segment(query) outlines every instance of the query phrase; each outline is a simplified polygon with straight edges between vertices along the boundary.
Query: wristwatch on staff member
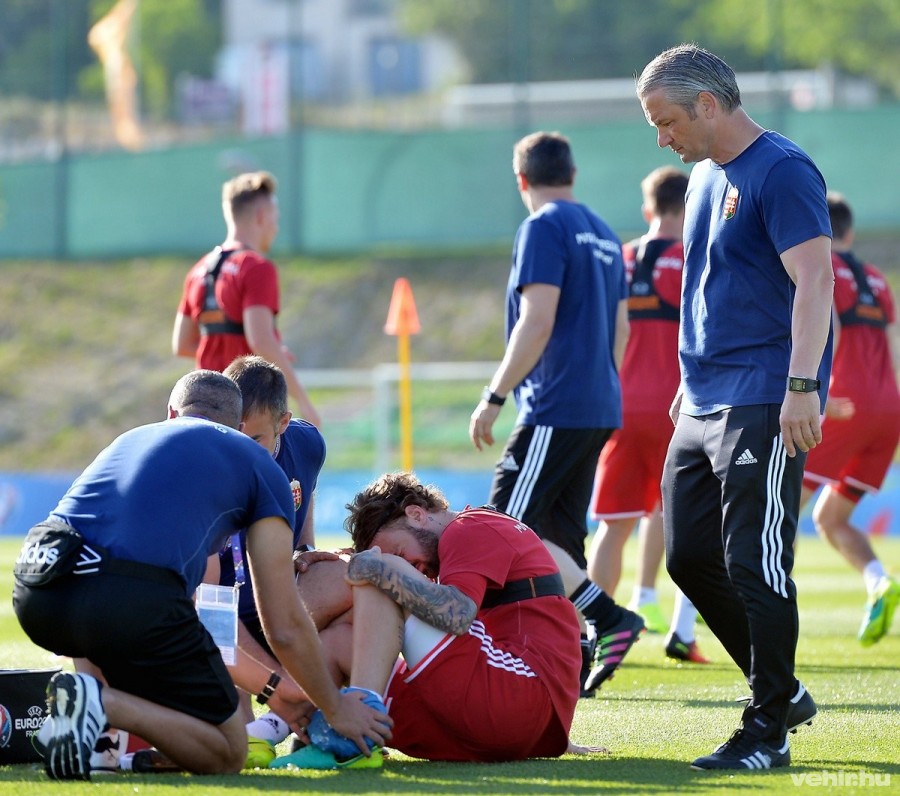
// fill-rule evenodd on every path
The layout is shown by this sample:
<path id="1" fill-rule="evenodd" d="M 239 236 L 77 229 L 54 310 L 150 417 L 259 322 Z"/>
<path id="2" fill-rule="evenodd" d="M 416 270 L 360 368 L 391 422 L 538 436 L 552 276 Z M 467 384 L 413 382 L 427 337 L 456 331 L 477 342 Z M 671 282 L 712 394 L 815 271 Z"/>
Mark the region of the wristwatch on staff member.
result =
<path id="1" fill-rule="evenodd" d="M 802 393 L 807 393 L 819 391 L 821 384 L 819 379 L 790 376 L 787 379 L 787 390 L 791 392 Z"/>
<path id="2" fill-rule="evenodd" d="M 268 681 L 264 686 L 261 692 L 256 697 L 256 702 L 264 706 L 274 694 L 276 689 L 282 678 L 277 673 L 272 671 Z"/>
<path id="3" fill-rule="evenodd" d="M 506 398 L 498 395 L 491 391 L 490 386 L 484 386 L 481 396 L 481 400 L 483 400 L 490 404 L 498 406 L 502 406 L 505 404 Z"/>

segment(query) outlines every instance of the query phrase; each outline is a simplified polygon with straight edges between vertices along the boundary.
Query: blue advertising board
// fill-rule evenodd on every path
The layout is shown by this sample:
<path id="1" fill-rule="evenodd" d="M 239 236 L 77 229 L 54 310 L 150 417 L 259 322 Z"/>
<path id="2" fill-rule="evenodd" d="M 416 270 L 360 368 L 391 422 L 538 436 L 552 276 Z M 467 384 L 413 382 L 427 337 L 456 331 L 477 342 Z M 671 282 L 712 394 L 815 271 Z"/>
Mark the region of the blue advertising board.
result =
<path id="1" fill-rule="evenodd" d="M 0 535 L 23 536 L 31 526 L 45 519 L 77 475 L 73 473 L 0 473 Z M 368 471 L 323 472 L 317 489 L 315 507 L 316 530 L 324 534 L 336 534 L 342 530 L 347 504 L 359 490 L 376 475 Z M 870 535 L 900 535 L 900 466 L 893 465 L 881 491 L 862 500 L 854 514 L 854 523 Z M 487 500 L 491 479 L 491 472 L 468 472 L 433 470 L 419 470 L 416 475 L 424 482 L 435 484 L 446 496 L 452 508 L 458 509 L 468 505 L 479 505 Z M 801 517 L 800 533 L 815 533 L 808 504 Z"/>

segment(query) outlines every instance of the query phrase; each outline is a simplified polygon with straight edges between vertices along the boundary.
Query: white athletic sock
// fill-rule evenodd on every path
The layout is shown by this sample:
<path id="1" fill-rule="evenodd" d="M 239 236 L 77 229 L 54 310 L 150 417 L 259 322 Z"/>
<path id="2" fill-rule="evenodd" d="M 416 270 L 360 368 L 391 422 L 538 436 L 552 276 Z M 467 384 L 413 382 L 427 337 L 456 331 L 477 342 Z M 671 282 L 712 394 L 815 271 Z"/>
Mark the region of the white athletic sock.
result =
<path id="1" fill-rule="evenodd" d="M 287 738 L 291 731 L 287 723 L 280 717 L 271 711 L 266 714 L 247 724 L 246 727 L 248 735 L 252 737 L 270 741 L 274 744 L 279 743 Z"/>
<path id="2" fill-rule="evenodd" d="M 674 607 L 670 633 L 675 633 L 684 643 L 689 644 L 695 640 L 695 626 L 697 611 L 693 604 L 683 593 L 680 589 L 676 589 Z"/>
<path id="3" fill-rule="evenodd" d="M 867 563 L 863 570 L 863 576 L 868 594 L 871 595 L 875 592 L 880 580 L 887 574 L 881 562 L 876 558 Z"/>
<path id="4" fill-rule="evenodd" d="M 642 587 L 636 584 L 633 590 L 631 602 L 628 605 L 635 607 L 640 607 L 647 604 L 657 603 L 658 599 L 656 589 L 651 587 Z"/>

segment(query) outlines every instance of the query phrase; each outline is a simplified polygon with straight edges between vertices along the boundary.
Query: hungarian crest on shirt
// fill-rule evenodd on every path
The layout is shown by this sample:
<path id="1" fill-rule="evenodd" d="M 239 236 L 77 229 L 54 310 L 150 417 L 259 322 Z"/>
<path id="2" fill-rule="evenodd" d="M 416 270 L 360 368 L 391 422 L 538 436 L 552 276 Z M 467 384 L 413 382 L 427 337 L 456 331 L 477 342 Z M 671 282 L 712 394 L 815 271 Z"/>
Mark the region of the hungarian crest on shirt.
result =
<path id="1" fill-rule="evenodd" d="M 295 509 L 299 509 L 302 504 L 303 497 L 301 485 L 297 479 L 293 479 L 290 483 Z"/>
<path id="2" fill-rule="evenodd" d="M 739 192 L 736 186 L 732 186 L 726 195 L 723 212 L 723 217 L 725 220 L 729 220 L 735 216 L 739 198 Z"/>

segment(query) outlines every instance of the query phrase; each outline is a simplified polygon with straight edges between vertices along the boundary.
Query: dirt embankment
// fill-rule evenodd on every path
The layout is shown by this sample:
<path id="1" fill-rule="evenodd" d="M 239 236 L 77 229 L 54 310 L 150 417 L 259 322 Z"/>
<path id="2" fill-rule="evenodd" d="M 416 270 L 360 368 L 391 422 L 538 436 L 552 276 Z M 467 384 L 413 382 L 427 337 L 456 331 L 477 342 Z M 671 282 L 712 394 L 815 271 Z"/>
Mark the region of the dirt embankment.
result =
<path id="1" fill-rule="evenodd" d="M 171 385 L 193 365 L 170 354 L 171 326 L 190 259 L 167 258 L 106 263 L 3 262 L 0 300 L 0 470 L 79 470 L 116 435 L 128 428 L 162 418 Z M 425 258 L 362 258 L 326 261 L 279 258 L 283 306 L 278 325 L 300 368 L 367 368 L 397 359 L 396 340 L 382 332 L 395 279 L 402 276 L 410 280 L 423 330 L 414 340 L 416 361 L 499 360 L 503 351 L 504 292 L 510 256 L 501 251 L 491 255 Z M 884 269 L 900 294 L 900 233 L 859 240 L 856 253 Z"/>

